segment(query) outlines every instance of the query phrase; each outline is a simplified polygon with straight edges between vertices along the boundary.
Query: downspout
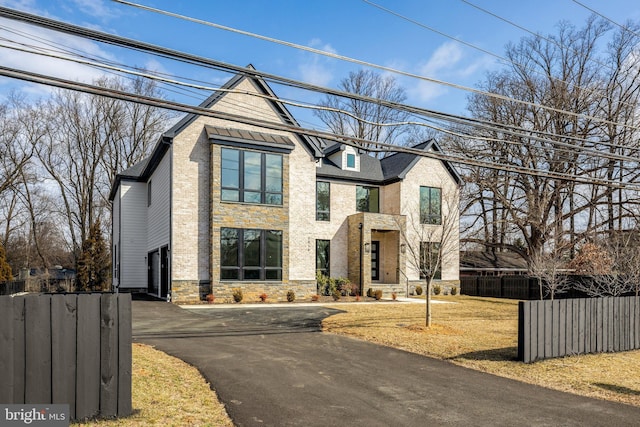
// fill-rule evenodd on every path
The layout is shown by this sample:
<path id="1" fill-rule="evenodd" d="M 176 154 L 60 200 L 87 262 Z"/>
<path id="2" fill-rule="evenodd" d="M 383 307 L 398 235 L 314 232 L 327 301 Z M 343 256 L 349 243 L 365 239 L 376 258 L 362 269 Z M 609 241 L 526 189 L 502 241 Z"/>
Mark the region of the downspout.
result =
<path id="1" fill-rule="evenodd" d="M 173 139 L 171 137 L 163 136 L 163 143 L 168 145 L 169 157 L 169 205 L 168 209 L 169 221 L 169 234 L 167 262 L 168 285 L 167 286 L 167 303 L 172 301 L 172 240 L 173 235 L 172 233 L 173 215 L 172 217 L 173 206 L 172 202 L 173 198 L 173 156 L 172 143 Z"/>

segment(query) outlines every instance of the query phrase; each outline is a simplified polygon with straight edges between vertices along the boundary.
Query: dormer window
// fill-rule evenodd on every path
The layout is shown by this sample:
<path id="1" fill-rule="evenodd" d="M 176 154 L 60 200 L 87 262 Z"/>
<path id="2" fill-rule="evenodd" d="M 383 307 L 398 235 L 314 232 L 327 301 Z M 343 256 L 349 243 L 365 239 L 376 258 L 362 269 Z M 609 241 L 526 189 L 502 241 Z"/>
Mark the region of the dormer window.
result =
<path id="1" fill-rule="evenodd" d="M 356 158 L 355 154 L 349 153 L 347 153 L 346 156 L 346 167 L 349 168 L 354 169 L 356 166 Z"/>

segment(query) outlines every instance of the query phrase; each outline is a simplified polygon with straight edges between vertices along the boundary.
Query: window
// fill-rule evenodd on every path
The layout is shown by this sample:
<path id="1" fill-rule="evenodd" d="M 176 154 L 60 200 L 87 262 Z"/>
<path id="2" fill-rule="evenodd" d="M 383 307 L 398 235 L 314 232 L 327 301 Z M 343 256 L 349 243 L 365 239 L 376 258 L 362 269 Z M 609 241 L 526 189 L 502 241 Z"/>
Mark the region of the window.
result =
<path id="1" fill-rule="evenodd" d="M 439 225 L 442 223 L 441 214 L 441 189 L 432 187 L 424 187 L 420 186 L 420 222 L 423 224 L 428 224 Z"/>
<path id="2" fill-rule="evenodd" d="M 330 221 L 330 183 L 326 182 L 318 181 L 316 184 L 316 221 Z"/>
<path id="3" fill-rule="evenodd" d="M 356 210 L 362 212 L 379 213 L 379 187 L 374 187 L 356 186 Z"/>
<path id="4" fill-rule="evenodd" d="M 226 201 L 260 204 L 281 205 L 283 200 L 282 167 L 282 155 L 238 150 L 234 149 L 222 148 L 221 153 L 221 200 Z"/>
<path id="5" fill-rule="evenodd" d="M 221 271 L 220 276 L 222 280 L 260 281 L 269 280 L 278 281 L 282 280 L 282 232 L 273 230 L 221 228 Z"/>
<path id="6" fill-rule="evenodd" d="M 347 153 L 346 156 L 346 164 L 347 168 L 355 168 L 356 166 L 356 158 L 355 154 Z"/>
<path id="7" fill-rule="evenodd" d="M 330 240 L 316 240 L 316 272 L 322 274 L 327 277 L 331 276 L 330 275 Z"/>
<path id="8" fill-rule="evenodd" d="M 440 243 L 434 242 L 420 242 L 420 278 L 425 279 L 429 275 L 430 277 L 435 269 L 435 274 L 433 274 L 433 279 L 441 280 L 441 264 Z"/>
<path id="9" fill-rule="evenodd" d="M 152 182 L 150 179 L 147 185 L 147 203 L 149 207 L 151 205 L 152 197 Z"/>

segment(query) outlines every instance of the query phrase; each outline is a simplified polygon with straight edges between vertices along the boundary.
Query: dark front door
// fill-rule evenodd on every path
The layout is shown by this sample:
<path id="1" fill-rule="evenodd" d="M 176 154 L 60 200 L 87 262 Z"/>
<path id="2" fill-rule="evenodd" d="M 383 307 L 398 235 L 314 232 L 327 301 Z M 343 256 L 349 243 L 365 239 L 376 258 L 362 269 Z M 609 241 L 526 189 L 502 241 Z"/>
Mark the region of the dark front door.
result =
<path id="1" fill-rule="evenodd" d="M 379 280 L 380 263 L 379 256 L 379 241 L 372 241 L 371 244 L 371 280 Z"/>

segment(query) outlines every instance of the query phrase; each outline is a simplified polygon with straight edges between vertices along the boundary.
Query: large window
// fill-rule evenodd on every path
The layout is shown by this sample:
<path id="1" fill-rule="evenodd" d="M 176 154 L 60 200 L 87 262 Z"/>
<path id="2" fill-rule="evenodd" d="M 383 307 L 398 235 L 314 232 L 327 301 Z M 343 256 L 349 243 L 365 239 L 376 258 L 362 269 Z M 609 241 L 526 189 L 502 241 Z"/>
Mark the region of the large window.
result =
<path id="1" fill-rule="evenodd" d="M 441 280 L 441 262 L 440 243 L 436 242 L 420 242 L 420 278 L 423 279 L 433 274 L 433 279 Z"/>
<path id="2" fill-rule="evenodd" d="M 282 232 L 270 230 L 225 228 L 221 228 L 221 280 L 261 281 L 266 280 L 282 281 Z"/>
<path id="3" fill-rule="evenodd" d="M 432 187 L 424 187 L 420 186 L 420 222 L 423 224 L 428 224 L 439 225 L 442 223 L 441 214 L 441 189 Z"/>
<path id="4" fill-rule="evenodd" d="M 318 181 L 316 184 L 316 221 L 330 221 L 330 183 L 326 182 Z"/>
<path id="5" fill-rule="evenodd" d="M 316 272 L 322 274 L 327 277 L 331 276 L 330 275 L 330 240 L 316 240 Z"/>
<path id="6" fill-rule="evenodd" d="M 362 212 L 379 213 L 379 187 L 356 186 L 356 210 Z"/>
<path id="7" fill-rule="evenodd" d="M 282 205 L 283 195 L 282 172 L 282 156 L 278 154 L 273 154 L 222 148 L 221 153 L 221 200 L 226 201 L 261 204 Z"/>

